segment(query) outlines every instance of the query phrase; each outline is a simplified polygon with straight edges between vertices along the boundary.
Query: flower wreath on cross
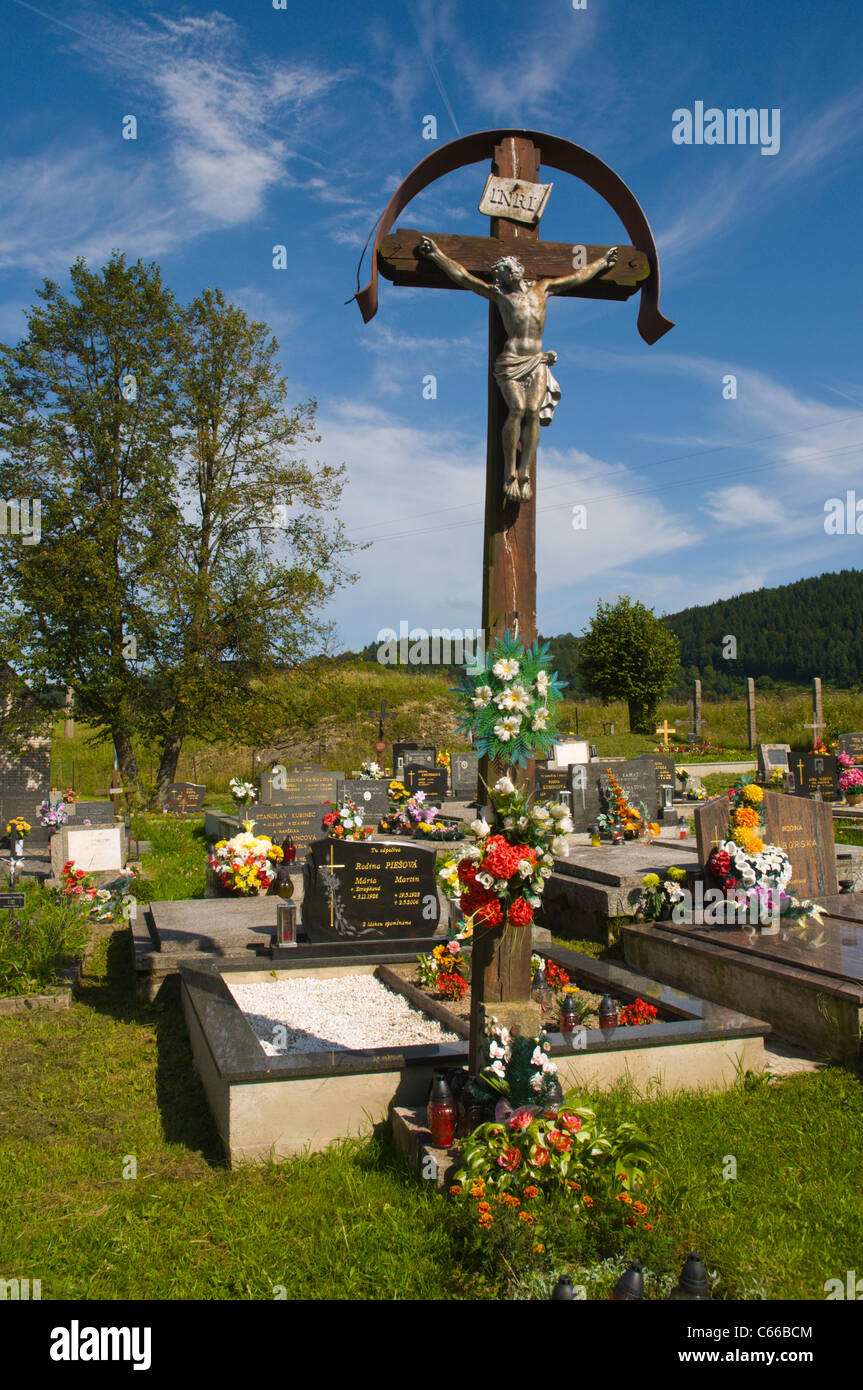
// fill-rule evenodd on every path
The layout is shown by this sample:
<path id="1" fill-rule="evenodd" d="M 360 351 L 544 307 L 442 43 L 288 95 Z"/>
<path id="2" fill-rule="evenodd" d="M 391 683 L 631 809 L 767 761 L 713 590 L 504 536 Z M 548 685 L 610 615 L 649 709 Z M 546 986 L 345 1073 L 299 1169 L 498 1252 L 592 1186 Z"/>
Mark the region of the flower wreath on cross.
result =
<path id="1" fill-rule="evenodd" d="M 563 686 L 555 672 L 550 672 L 549 645 L 535 642 L 526 650 L 520 640 L 506 632 L 503 638 L 497 638 L 485 656 L 485 663 L 462 673 L 460 686 L 454 689 L 459 699 L 458 732 L 468 734 L 478 755 L 501 761 L 512 767 L 524 766 L 530 759 L 542 760 L 550 755 L 556 736 L 556 708 L 562 696 Z"/>

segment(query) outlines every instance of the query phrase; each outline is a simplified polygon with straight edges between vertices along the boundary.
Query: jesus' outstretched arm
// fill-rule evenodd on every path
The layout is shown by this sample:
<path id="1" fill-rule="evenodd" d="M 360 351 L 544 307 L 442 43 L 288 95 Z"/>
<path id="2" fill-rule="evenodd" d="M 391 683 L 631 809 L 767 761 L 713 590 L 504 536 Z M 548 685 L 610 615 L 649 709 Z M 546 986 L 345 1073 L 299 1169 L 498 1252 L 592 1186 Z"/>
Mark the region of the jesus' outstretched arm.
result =
<path id="1" fill-rule="evenodd" d="M 472 291 L 490 300 L 497 300 L 499 292 L 496 287 L 487 284 L 470 273 L 461 265 L 444 254 L 430 237 L 423 236 L 417 246 L 420 254 L 441 268 L 455 284 Z"/>
<path id="2" fill-rule="evenodd" d="M 604 256 L 576 270 L 570 275 L 554 278 L 545 279 L 538 282 L 547 295 L 563 293 L 582 284 L 587 283 L 603 271 L 610 268 L 616 264 L 618 248 L 613 246 Z"/>

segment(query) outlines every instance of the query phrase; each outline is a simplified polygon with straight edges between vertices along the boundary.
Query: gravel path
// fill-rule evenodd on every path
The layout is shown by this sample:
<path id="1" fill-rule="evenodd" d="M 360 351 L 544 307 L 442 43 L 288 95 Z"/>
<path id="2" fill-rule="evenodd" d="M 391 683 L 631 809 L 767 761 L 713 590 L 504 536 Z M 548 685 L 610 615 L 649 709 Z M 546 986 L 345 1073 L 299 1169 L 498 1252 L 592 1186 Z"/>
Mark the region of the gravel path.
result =
<path id="1" fill-rule="evenodd" d="M 464 1041 L 370 974 L 326 978 L 297 976 L 261 984 L 229 984 L 229 988 L 266 1054 L 273 1056 L 296 1052 L 312 1052 Z"/>

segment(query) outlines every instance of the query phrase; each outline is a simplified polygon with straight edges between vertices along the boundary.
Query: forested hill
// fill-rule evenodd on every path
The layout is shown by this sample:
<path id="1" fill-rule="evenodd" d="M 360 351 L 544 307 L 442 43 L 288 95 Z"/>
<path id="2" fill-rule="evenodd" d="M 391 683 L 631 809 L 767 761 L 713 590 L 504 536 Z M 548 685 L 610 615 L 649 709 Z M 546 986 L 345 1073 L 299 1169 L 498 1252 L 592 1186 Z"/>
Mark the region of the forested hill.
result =
<path id="1" fill-rule="evenodd" d="M 863 680 L 863 571 L 843 570 L 769 589 L 759 590 L 666 616 L 663 620 L 678 636 L 681 644 L 681 663 L 687 679 L 700 675 L 706 687 L 722 690 L 727 676 L 737 684 L 741 674 L 783 682 L 804 681 L 816 674 L 840 686 L 851 686 Z M 729 649 L 728 637 L 736 638 L 736 660 L 722 654 Z"/>

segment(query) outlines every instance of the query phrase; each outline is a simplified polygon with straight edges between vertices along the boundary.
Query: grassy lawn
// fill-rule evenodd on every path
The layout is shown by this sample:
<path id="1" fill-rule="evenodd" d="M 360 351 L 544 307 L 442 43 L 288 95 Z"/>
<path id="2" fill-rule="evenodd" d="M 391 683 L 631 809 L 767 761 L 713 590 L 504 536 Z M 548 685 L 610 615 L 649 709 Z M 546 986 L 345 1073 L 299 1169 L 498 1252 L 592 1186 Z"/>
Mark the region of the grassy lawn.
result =
<path id="1" fill-rule="evenodd" d="M 0 1019 L 0 1276 L 42 1278 L 43 1298 L 270 1299 L 281 1284 L 290 1298 L 458 1299 L 480 1296 L 546 1297 L 559 1269 L 567 1268 L 599 1298 L 616 1276 L 625 1239 L 587 1250 L 563 1227 L 536 1267 L 478 1273 L 439 1194 L 408 1174 L 394 1157 L 385 1132 L 285 1163 L 228 1172 L 192 1063 L 179 1005 L 143 1005 L 133 999 L 128 935 L 123 927 L 102 931 L 72 1008 L 59 1014 Z M 666 1285 L 692 1243 L 703 1250 L 719 1277 L 716 1294 L 734 1298 L 821 1298 L 824 1281 L 859 1265 L 863 1228 L 863 1101 L 859 1079 L 839 1067 L 769 1086 L 748 1077 L 729 1093 L 634 1097 L 622 1091 L 595 1100 L 602 1120 L 634 1119 L 657 1145 L 665 1215 L 664 1231 L 638 1252 Z M 722 1179 L 728 1155 L 737 1162 L 737 1180 Z"/>

